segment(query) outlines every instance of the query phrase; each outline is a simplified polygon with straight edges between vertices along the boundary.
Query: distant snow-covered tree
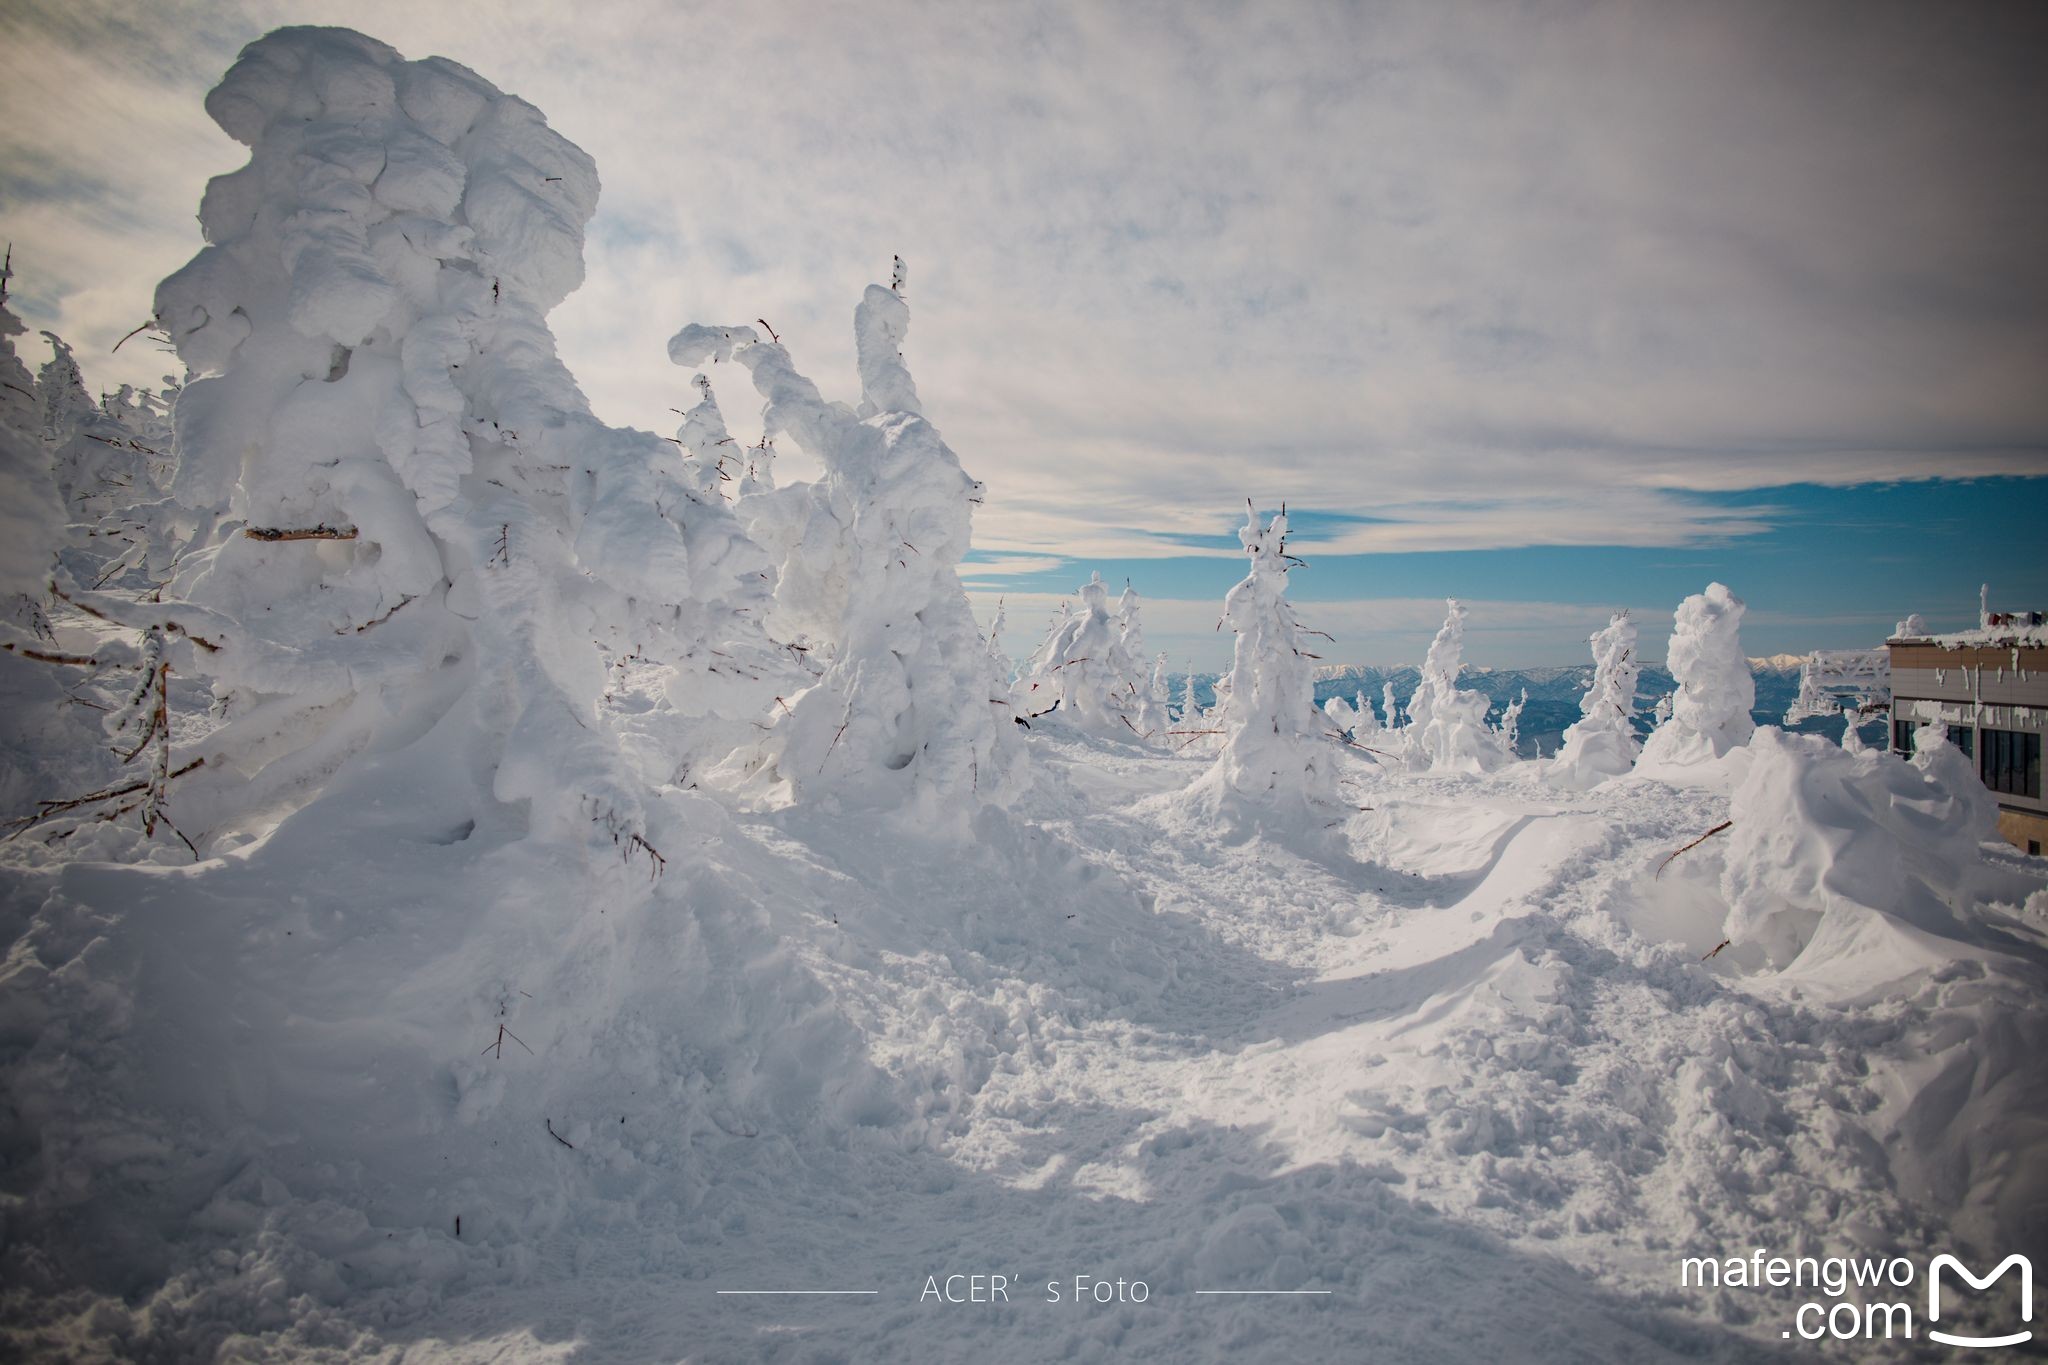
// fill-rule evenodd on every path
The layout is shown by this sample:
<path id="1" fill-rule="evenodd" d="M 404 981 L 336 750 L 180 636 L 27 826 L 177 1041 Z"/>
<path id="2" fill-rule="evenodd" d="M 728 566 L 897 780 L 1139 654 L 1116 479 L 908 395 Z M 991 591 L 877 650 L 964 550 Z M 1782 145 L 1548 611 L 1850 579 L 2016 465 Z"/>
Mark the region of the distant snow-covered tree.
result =
<path id="1" fill-rule="evenodd" d="M 1065 724 L 1101 734 L 1128 737 L 1144 733 L 1139 725 L 1140 697 L 1134 679 L 1135 667 L 1124 651 L 1122 626 L 1110 610 L 1106 586 L 1097 572 L 1078 589 L 1079 605 L 1061 619 L 1032 661 L 1030 673 L 1022 683 L 1021 700 L 1028 714 L 1044 714 L 1056 707 Z"/>
<path id="2" fill-rule="evenodd" d="M 1727 587 L 1717 582 L 1684 600 L 1676 610 L 1667 667 L 1678 684 L 1669 719 L 1661 722 L 1645 743 L 1637 768 L 1683 768 L 1709 762 L 1746 743 L 1754 732 L 1755 681 L 1740 641 L 1740 623 L 1746 607 Z"/>
<path id="3" fill-rule="evenodd" d="M 1504 758 L 1511 763 L 1518 759 L 1519 721 L 1528 699 L 1525 687 L 1516 699 L 1505 705 L 1499 724 L 1494 730 Z"/>
<path id="4" fill-rule="evenodd" d="M 1406 765 L 1412 770 L 1488 772 L 1503 761 L 1499 744 L 1485 722 L 1490 703 L 1484 693 L 1460 689 L 1455 685 L 1462 668 L 1462 640 L 1467 611 L 1457 599 L 1448 599 L 1446 619 L 1429 648 L 1417 687 L 1409 703 L 1405 742 Z"/>
<path id="5" fill-rule="evenodd" d="M 1291 559 L 1286 550 L 1287 521 L 1284 510 L 1264 525 L 1251 510 L 1238 534 L 1248 559 L 1248 575 L 1226 596 L 1221 623 L 1235 634 L 1233 661 L 1228 677 L 1221 752 L 1213 766 L 1189 788 L 1188 796 L 1197 806 L 1227 819 L 1298 823 L 1319 834 L 1336 802 L 1337 746 L 1328 741 L 1326 719 L 1315 705 L 1309 658 L 1301 646 L 1302 631 L 1286 592 Z"/>
<path id="6" fill-rule="evenodd" d="M 1581 703 L 1581 718 L 1566 730 L 1559 753 L 1546 774 L 1548 780 L 1562 786 L 1582 790 L 1633 769 L 1639 748 L 1634 731 L 1635 697 L 1639 668 L 1636 627 L 1625 610 L 1615 613 L 1606 627 L 1589 637 L 1595 672 Z"/>
<path id="7" fill-rule="evenodd" d="M 1356 694 L 1352 703 L 1352 735 L 1355 743 L 1368 748 L 1381 747 L 1376 743 L 1382 736 L 1382 727 L 1370 701 L 1361 689 Z"/>
<path id="8" fill-rule="evenodd" d="M 1162 739 L 1170 725 L 1169 704 L 1170 691 L 1167 676 L 1167 654 L 1161 651 L 1155 656 L 1150 674 L 1139 694 L 1137 726 L 1147 740 Z"/>

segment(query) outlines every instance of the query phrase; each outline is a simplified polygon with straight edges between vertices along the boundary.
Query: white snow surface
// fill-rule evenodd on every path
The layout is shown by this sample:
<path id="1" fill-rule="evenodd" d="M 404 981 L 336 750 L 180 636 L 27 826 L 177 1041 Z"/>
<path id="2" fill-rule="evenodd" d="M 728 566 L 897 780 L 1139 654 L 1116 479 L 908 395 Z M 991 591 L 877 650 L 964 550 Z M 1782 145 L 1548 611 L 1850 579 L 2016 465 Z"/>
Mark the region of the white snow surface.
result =
<path id="1" fill-rule="evenodd" d="M 1361 802 L 1334 857 L 1224 830 L 1143 798 L 1186 786 L 1205 759 L 1043 731 L 1030 737 L 1042 778 L 1014 811 L 984 810 L 971 845 L 920 842 L 874 817 L 730 813 L 709 798 L 671 791 L 658 806 L 673 861 L 662 878 L 598 891 L 497 813 L 451 828 L 455 780 L 423 745 L 294 815 L 262 842 L 192 868 L 12 859 L 0 1020 L 7 1091 L 5 1321 L 17 1347 L 124 1358 L 617 1360 L 1768 1359 L 1791 1299 L 1677 1291 L 1676 1258 L 1770 1247 L 1824 1254 L 2042 1245 L 2048 900 L 2038 863 L 1931 827 L 1908 855 L 1916 889 L 1890 893 L 1886 829 L 1930 819 L 1946 770 L 1891 776 L 1838 804 L 1860 761 L 1813 741 L 1767 739 L 1736 798 L 1629 777 L 1562 801 L 1530 762 L 1484 776 L 1390 773 L 1332 746 Z M 1739 925 L 1748 884 L 1821 928 L 1785 970 L 1734 951 L 1699 959 Z M 927 1274 L 1003 1272 L 1025 1287 L 1007 1306 L 918 1307 Z M 1148 1305 L 1047 1305 L 1042 1286 L 1081 1273 L 1147 1280 Z M 872 1299 L 718 1297 L 717 1289 L 877 1289 Z M 1195 1296 L 1207 1288 L 1331 1290 L 1312 1304 Z M 1720 837 L 1657 867 L 1732 811 L 1747 844 Z"/>

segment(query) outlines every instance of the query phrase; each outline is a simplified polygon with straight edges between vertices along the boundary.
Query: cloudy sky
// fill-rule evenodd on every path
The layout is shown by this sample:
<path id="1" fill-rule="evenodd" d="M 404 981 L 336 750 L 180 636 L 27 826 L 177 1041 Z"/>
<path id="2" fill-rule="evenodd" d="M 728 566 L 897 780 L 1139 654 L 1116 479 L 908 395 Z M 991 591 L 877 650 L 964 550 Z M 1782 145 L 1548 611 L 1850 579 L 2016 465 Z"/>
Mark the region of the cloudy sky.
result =
<path id="1" fill-rule="evenodd" d="M 991 4 L 604 3 L 11 0 L 0 12 L 0 233 L 15 244 L 17 308 L 74 341 L 93 379 L 150 381 L 171 358 L 116 340 L 148 314 L 154 284 L 198 247 L 193 213 L 205 180 L 244 159 L 199 103 L 242 44 L 280 23 L 347 23 L 416 56 L 453 57 L 528 99 L 596 158 L 606 181 L 584 288 L 554 315 L 564 356 L 607 419 L 667 431 L 689 378 L 664 358 L 679 323 L 767 317 L 828 392 L 852 386 L 851 305 L 897 252 L 910 261 L 911 359 L 930 414 L 992 494 L 975 527 L 977 605 L 1008 593 L 1015 652 L 1062 592 L 1094 568 L 1157 599 L 1148 621 L 1163 647 L 1213 666 L 1215 603 L 1232 579 L 1245 498 L 1298 513 L 1296 592 L 1345 660 L 1418 659 L 1448 592 L 1472 603 L 1474 661 L 1523 665 L 1581 660 L 1585 633 L 1617 605 L 1654 618 L 1715 576 L 1749 600 L 1752 654 L 1871 642 L 1907 610 L 1962 625 L 1985 578 L 2005 606 L 2048 605 L 2048 5 L 1847 3 Z M 752 400 L 726 393 L 737 428 Z"/>

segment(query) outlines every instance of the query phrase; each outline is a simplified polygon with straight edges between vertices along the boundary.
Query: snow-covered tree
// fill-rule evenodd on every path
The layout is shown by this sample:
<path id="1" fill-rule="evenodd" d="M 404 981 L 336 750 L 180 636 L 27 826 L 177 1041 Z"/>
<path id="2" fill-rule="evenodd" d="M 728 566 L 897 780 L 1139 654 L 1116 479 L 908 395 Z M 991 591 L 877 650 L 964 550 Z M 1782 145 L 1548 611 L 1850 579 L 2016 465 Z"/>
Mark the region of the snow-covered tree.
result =
<path id="1" fill-rule="evenodd" d="M 16 352 L 14 339 L 27 330 L 8 306 L 8 285 L 12 276 L 11 250 L 0 268 L 0 620 L 47 644 L 51 634 L 43 604 L 51 569 L 67 519 L 52 476 L 48 452 L 41 439 L 41 418 L 33 376 Z"/>
<path id="2" fill-rule="evenodd" d="M 1407 765 L 1411 770 L 1487 772 L 1503 762 L 1499 744 L 1485 722 L 1490 703 L 1484 693 L 1459 689 L 1455 684 L 1462 667 L 1462 639 L 1467 610 L 1455 599 L 1448 599 L 1446 620 L 1431 644 L 1408 708 L 1405 751 Z"/>
<path id="3" fill-rule="evenodd" d="M 709 379 L 700 373 L 693 376 L 693 385 L 699 393 L 699 399 L 686 414 L 677 431 L 677 444 L 688 454 L 685 465 L 690 485 L 699 493 L 726 496 L 719 484 L 735 482 L 727 464 L 736 463 L 737 443 L 729 434 Z"/>
<path id="4" fill-rule="evenodd" d="M 1125 688 L 1129 698 L 1127 710 L 1133 728 L 1144 738 L 1150 739 L 1163 733 L 1166 727 L 1166 693 L 1163 680 L 1164 656 L 1160 656 L 1148 665 L 1141 618 L 1141 600 L 1129 580 L 1118 601 L 1116 613 L 1117 643 L 1115 666 L 1123 672 Z"/>
<path id="5" fill-rule="evenodd" d="M 1000 597 L 983 647 L 987 676 L 987 696 L 998 727 L 1013 723 L 1019 717 L 1010 697 L 1015 665 L 1003 646 L 1002 637 L 1006 624 L 1004 601 Z M 902 264 L 898 257 L 898 270 Z"/>
<path id="6" fill-rule="evenodd" d="M 733 761 L 747 780 L 790 802 L 818 801 L 902 811 L 921 829 L 963 833 L 977 804 L 1008 799 L 1022 758 L 1010 725 L 998 726 L 989 703 L 986 651 L 957 575 L 981 490 L 925 417 L 901 352 L 910 314 L 898 291 L 871 284 L 854 314 L 862 398 L 857 408 L 826 401 L 772 333 L 765 340 L 750 327 L 685 326 L 670 342 L 670 359 L 686 367 L 729 358 L 747 370 L 763 400 L 765 428 L 790 438 L 819 460 L 825 472 L 812 489 L 813 522 L 829 520 L 845 567 L 831 595 L 844 603 L 833 629 L 836 651 L 816 683 L 777 703 L 768 737 Z"/>
<path id="7" fill-rule="evenodd" d="M 1322 709 L 1330 724 L 1339 735 L 1350 736 L 1358 723 L 1356 711 L 1352 704 L 1340 696 L 1332 696 L 1323 703 Z"/>
<path id="8" fill-rule="evenodd" d="M 1056 708 L 1062 723 L 1101 734 L 1130 737 L 1145 733 L 1139 722 L 1141 697 L 1133 676 L 1137 670 L 1124 651 L 1122 626 L 1110 610 L 1106 586 L 1097 572 L 1077 590 L 1080 605 L 1056 623 L 1051 634 L 1032 659 L 1028 675 L 1020 681 L 1019 702 L 1027 715 L 1044 715 Z"/>
<path id="9" fill-rule="evenodd" d="M 174 376 L 163 376 L 163 389 L 154 390 L 123 384 L 114 395 L 103 396 L 101 406 L 104 413 L 121 427 L 131 448 L 143 456 L 148 486 L 155 490 L 166 486 L 173 469 L 175 401 L 181 386 Z"/>
<path id="10" fill-rule="evenodd" d="M 38 373 L 35 390 L 40 406 L 43 432 L 58 488 L 73 521 L 87 526 L 96 523 L 121 504 L 147 500 L 155 495 L 148 449 L 133 439 L 121 423 L 91 396 L 70 346 L 52 332 L 41 333 L 53 351 Z"/>
<path id="11" fill-rule="evenodd" d="M 1309 661 L 1300 643 L 1302 633 L 1286 591 L 1291 558 L 1286 551 L 1287 522 L 1284 510 L 1265 524 L 1250 509 L 1239 537 L 1249 561 L 1247 576 L 1225 598 L 1222 623 L 1236 635 L 1222 724 L 1225 732 L 1217 761 L 1188 791 L 1196 806 L 1227 819 L 1276 820 L 1319 832 L 1336 802 L 1337 746 L 1328 741 L 1326 720 L 1315 705 Z"/>
<path id="12" fill-rule="evenodd" d="M 650 435 L 600 424 L 557 355 L 545 316 L 582 278 L 582 238 L 599 190 L 594 165 L 532 106 L 447 60 L 407 61 L 387 46 L 347 30 L 282 29 L 248 46 L 206 103 L 217 124 L 252 150 L 247 166 L 211 181 L 199 215 L 208 246 L 158 288 L 156 316 L 192 374 L 175 411 L 179 464 L 170 492 L 201 524 L 159 606 L 96 604 L 131 625 L 164 627 L 174 670 L 210 678 L 228 722 L 208 737 L 203 785 L 222 820 L 237 806 L 303 799 L 353 751 L 421 732 L 443 715 L 498 802 L 522 804 L 532 834 L 622 854 L 648 853 L 639 753 L 653 763 L 667 756 L 621 742 L 600 716 L 612 659 L 655 658 L 671 664 L 681 698 L 759 634 L 771 567 L 719 498 L 701 495 L 674 449 Z"/>
<path id="13" fill-rule="evenodd" d="M 1678 685 L 1669 717 L 1646 740 L 1637 768 L 1683 768 L 1715 760 L 1748 741 L 1756 728 L 1751 713 L 1755 699 L 1754 677 L 1742 648 L 1739 631 L 1745 604 L 1718 581 L 1684 600 L 1676 610 L 1667 666 Z"/>
<path id="14" fill-rule="evenodd" d="M 1005 601 L 1000 597 L 984 643 L 990 675 L 1000 689 L 1007 692 L 1013 670 L 1013 662 L 1003 647 L 1001 638 L 1006 625 Z"/>
<path id="15" fill-rule="evenodd" d="M 1589 637 L 1595 673 L 1581 703 L 1581 718 L 1566 730 L 1560 752 L 1546 774 L 1549 781 L 1580 791 L 1633 769 L 1639 748 L 1633 726 L 1637 680 L 1640 668 L 1636 646 L 1637 630 L 1626 610 L 1615 613 L 1606 627 Z"/>
<path id="16" fill-rule="evenodd" d="M 1150 674 L 1139 694 L 1137 726 L 1147 740 L 1161 739 L 1170 725 L 1169 704 L 1170 690 L 1167 675 L 1167 655 L 1163 650 L 1155 656 Z"/>
<path id="17" fill-rule="evenodd" d="M 1364 747 L 1373 748 L 1381 747 L 1374 742 L 1382 737 L 1382 727 L 1369 699 L 1361 689 L 1356 693 L 1352 705 L 1352 735 L 1354 742 Z"/>
<path id="18" fill-rule="evenodd" d="M 1503 755 L 1507 761 L 1512 762 L 1518 759 L 1519 721 L 1527 701 L 1527 689 L 1523 689 L 1517 698 L 1505 706 L 1499 723 L 1494 730 Z"/>

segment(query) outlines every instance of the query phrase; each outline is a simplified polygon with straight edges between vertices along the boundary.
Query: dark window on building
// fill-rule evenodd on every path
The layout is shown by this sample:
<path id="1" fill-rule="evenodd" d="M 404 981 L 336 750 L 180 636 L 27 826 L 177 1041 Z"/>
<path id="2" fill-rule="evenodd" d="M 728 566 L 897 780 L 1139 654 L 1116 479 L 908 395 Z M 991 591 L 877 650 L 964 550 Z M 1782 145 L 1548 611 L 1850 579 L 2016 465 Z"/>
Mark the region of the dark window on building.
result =
<path id="1" fill-rule="evenodd" d="M 2038 799 L 2041 795 L 2041 735 L 2036 732 L 1984 729 L 1982 733 L 1983 742 L 1979 759 L 1980 774 L 1987 787 L 1996 792 Z"/>
<path id="2" fill-rule="evenodd" d="M 1912 736 L 1918 727 L 1914 721 L 1894 719 L 1892 727 L 1892 749 L 1896 754 L 1910 754 L 1913 750 Z"/>
<path id="3" fill-rule="evenodd" d="M 1974 757 L 1975 730 L 1962 728 L 1950 731 L 1949 737 L 1965 757 Z"/>

